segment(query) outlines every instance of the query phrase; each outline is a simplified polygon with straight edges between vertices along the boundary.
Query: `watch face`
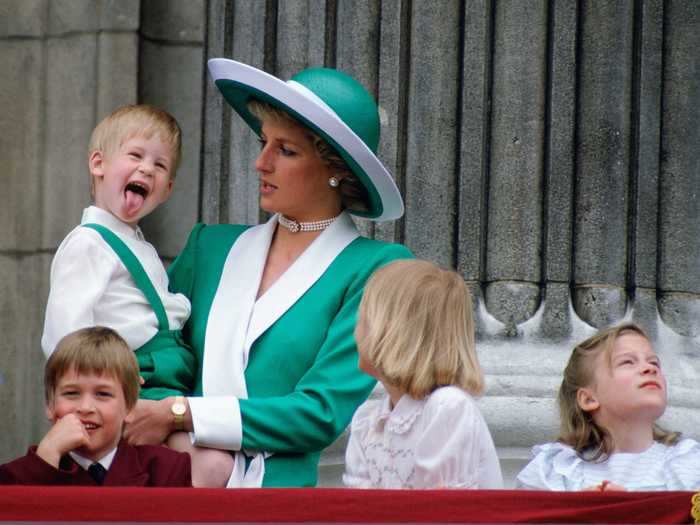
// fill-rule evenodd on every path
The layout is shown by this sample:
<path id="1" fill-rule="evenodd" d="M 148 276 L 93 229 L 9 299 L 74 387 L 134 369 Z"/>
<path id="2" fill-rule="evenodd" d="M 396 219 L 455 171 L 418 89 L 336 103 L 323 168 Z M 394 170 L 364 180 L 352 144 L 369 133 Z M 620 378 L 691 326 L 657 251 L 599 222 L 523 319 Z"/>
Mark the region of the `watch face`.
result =
<path id="1" fill-rule="evenodd" d="M 176 403 L 172 405 L 171 409 L 173 414 L 178 415 L 184 415 L 186 411 L 186 407 L 184 403 Z"/>

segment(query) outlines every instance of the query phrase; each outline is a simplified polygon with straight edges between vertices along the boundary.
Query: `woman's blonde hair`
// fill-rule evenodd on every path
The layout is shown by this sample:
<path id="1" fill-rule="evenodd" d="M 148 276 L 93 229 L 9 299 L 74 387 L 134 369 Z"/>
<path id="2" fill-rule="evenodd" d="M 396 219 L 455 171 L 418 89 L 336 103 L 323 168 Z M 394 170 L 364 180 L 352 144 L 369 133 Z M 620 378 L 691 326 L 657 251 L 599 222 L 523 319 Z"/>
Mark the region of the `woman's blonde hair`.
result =
<path id="1" fill-rule="evenodd" d="M 121 384 L 128 411 L 136 404 L 140 390 L 138 365 L 134 354 L 122 337 L 110 328 L 96 326 L 77 330 L 62 338 L 46 363 L 44 378 L 45 398 L 47 405 L 53 401 L 58 384 L 65 374 L 72 370 L 81 375 L 85 374 L 106 375 L 114 378 Z"/>
<path id="2" fill-rule="evenodd" d="M 300 127 L 309 138 L 320 158 L 333 173 L 341 176 L 339 188 L 343 208 L 350 210 L 363 212 L 369 210 L 369 195 L 367 190 L 336 150 L 317 134 L 284 111 L 268 103 L 252 98 L 248 103 L 248 108 L 251 113 L 262 122 L 266 120 L 290 126 Z"/>
<path id="3" fill-rule="evenodd" d="M 157 135 L 163 143 L 170 147 L 172 155 L 172 165 L 170 170 L 171 180 L 175 178 L 181 155 L 181 130 L 175 118 L 169 113 L 159 108 L 144 104 L 122 106 L 103 119 L 93 130 L 88 147 L 88 158 L 95 151 L 101 151 L 106 157 L 114 154 L 127 141 L 136 136 L 149 139 Z M 94 181 L 91 175 L 91 193 L 94 193 Z"/>
<path id="4" fill-rule="evenodd" d="M 440 386 L 455 385 L 476 396 L 483 392 L 483 377 L 476 353 L 471 296 L 462 277 L 452 270 L 445 270 L 428 261 L 416 260 L 399 260 L 391 263 L 375 272 L 367 283 L 360 305 L 360 318 L 362 338 L 358 343 L 370 363 L 389 384 L 417 399 L 423 398 Z"/>
<path id="5" fill-rule="evenodd" d="M 574 448 L 582 459 L 593 461 L 603 461 L 611 454 L 614 448 L 612 437 L 606 429 L 594 421 L 592 415 L 580 407 L 576 397 L 579 389 L 592 387 L 595 382 L 595 363 L 597 356 L 601 355 L 605 358 L 607 365 L 611 367 L 612 352 L 615 342 L 620 336 L 630 333 L 635 333 L 649 340 L 648 336 L 641 327 L 633 323 L 624 323 L 601 331 L 577 345 L 573 350 L 563 374 L 563 379 L 558 395 L 558 403 L 560 414 L 560 435 L 558 440 Z M 675 444 L 680 437 L 680 433 L 667 431 L 655 423 L 652 431 L 654 440 L 667 444 Z"/>

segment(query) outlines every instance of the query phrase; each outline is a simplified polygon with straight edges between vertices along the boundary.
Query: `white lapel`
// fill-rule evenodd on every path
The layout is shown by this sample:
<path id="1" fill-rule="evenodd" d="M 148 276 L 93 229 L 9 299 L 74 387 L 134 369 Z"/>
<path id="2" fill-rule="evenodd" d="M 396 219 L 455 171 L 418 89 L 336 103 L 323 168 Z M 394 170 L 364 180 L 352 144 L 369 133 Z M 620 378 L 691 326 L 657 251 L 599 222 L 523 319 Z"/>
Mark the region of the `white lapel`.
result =
<path id="1" fill-rule="evenodd" d="M 218 287 L 211 306 L 205 334 L 202 383 L 204 395 L 231 395 L 241 398 L 248 398 L 244 378 L 247 356 L 243 351 L 245 339 L 272 237 L 276 226 L 276 220 L 271 220 L 265 224 L 250 228 L 241 234 L 232 246 L 226 259 Z"/>
<path id="2" fill-rule="evenodd" d="M 211 306 L 206 329 L 202 379 L 204 395 L 233 395 L 239 398 L 248 398 L 244 375 L 250 349 L 255 340 L 289 309 L 323 274 L 339 253 L 360 234 L 347 213 L 343 213 L 337 220 L 324 230 L 275 283 L 255 302 L 273 234 L 277 225 L 277 217 L 273 216 L 266 224 L 251 228 L 239 236 L 228 254 L 217 290 Z"/>
<path id="3" fill-rule="evenodd" d="M 256 303 L 256 297 L 271 242 L 277 223 L 276 215 L 264 225 L 251 228 L 239 236 L 227 256 L 222 274 L 209 314 L 205 336 L 203 371 L 203 395 L 233 395 L 239 398 L 248 398 L 244 375 L 250 349 L 254 341 L 295 303 L 320 277 L 341 251 L 360 235 L 347 212 L 343 214 L 317 238 Z M 260 487 L 265 473 L 264 460 L 270 453 L 256 453 L 248 471 L 244 472 L 245 459 L 241 453 L 236 452 L 236 465 L 241 468 L 234 468 L 228 486 L 243 486 Z"/>
<path id="4" fill-rule="evenodd" d="M 264 294 L 259 298 L 254 307 L 245 343 L 245 354 L 247 355 L 253 343 L 266 330 L 303 296 L 324 273 L 337 256 L 359 235 L 358 230 L 347 212 L 344 212 L 309 245 L 306 249 Z"/>

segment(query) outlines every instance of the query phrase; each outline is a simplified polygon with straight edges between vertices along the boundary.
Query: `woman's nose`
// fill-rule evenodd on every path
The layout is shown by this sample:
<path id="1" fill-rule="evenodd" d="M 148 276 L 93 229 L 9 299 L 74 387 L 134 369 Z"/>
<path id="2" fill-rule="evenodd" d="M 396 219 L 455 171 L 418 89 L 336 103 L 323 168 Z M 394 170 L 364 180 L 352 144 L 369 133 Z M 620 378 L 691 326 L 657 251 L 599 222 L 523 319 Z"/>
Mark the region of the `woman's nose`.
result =
<path id="1" fill-rule="evenodd" d="M 271 172 L 271 153 L 269 149 L 265 146 L 263 146 L 259 153 L 258 157 L 256 158 L 255 165 L 256 170 L 260 172 Z"/>

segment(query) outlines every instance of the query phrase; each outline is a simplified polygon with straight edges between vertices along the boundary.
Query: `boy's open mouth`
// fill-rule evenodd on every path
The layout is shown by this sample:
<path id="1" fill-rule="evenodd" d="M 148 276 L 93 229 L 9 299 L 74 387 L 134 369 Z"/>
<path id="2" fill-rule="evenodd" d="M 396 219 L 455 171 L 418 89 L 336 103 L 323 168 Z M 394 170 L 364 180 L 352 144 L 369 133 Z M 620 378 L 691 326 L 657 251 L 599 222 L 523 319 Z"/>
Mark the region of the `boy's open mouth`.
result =
<path id="1" fill-rule="evenodd" d="M 137 213 L 142 206 L 144 201 L 148 194 L 149 190 L 146 186 L 138 182 L 131 182 L 126 185 L 124 192 L 127 212 L 130 215 Z"/>
<path id="2" fill-rule="evenodd" d="M 125 192 L 132 192 L 137 194 L 144 198 L 148 195 L 148 188 L 145 186 L 137 182 L 131 182 L 126 185 Z"/>

